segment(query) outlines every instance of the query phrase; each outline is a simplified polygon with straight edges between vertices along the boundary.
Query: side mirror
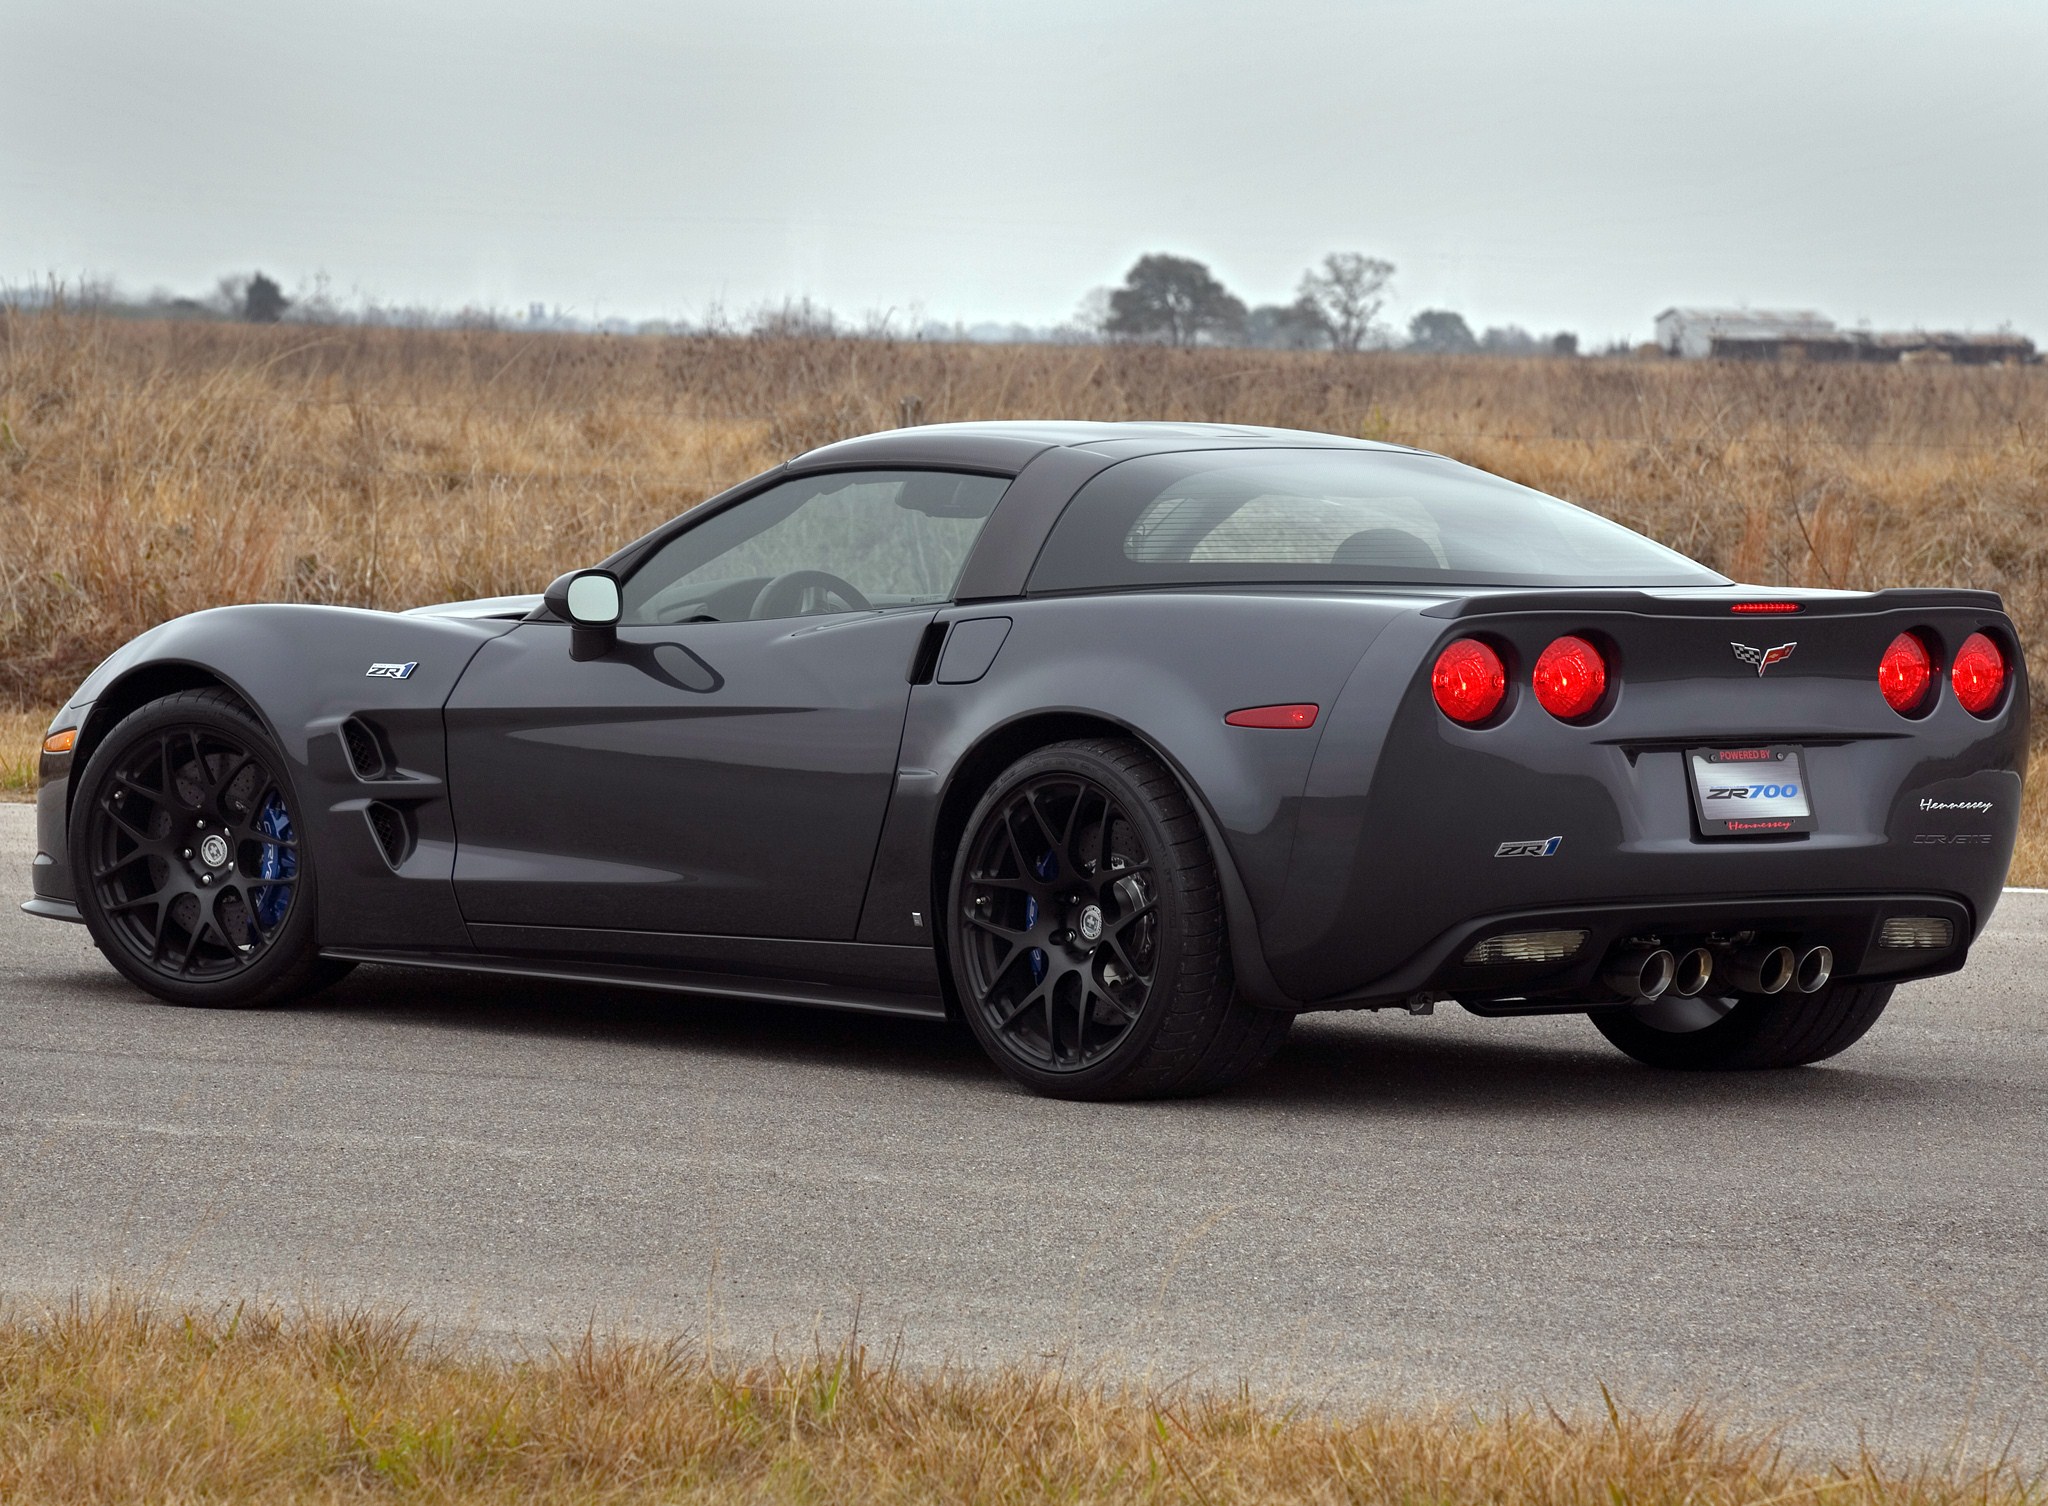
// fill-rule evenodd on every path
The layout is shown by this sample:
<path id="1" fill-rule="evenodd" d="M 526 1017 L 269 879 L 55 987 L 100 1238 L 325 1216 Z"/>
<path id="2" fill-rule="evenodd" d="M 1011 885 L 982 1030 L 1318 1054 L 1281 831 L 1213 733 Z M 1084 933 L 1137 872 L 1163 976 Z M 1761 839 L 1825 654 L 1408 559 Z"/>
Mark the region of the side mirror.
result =
<path id="1" fill-rule="evenodd" d="M 544 593 L 544 604 L 555 617 L 572 625 L 571 658 L 578 661 L 601 657 L 614 648 L 622 604 L 619 580 L 611 572 L 597 569 L 570 571 L 553 582 Z"/>

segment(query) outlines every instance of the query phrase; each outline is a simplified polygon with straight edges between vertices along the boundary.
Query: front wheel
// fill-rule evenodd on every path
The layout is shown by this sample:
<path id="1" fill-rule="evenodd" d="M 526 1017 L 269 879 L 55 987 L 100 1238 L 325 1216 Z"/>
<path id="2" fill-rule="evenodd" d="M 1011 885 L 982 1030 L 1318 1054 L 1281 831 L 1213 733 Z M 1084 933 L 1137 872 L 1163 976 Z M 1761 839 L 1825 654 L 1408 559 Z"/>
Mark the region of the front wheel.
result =
<path id="1" fill-rule="evenodd" d="M 1249 1074 L 1279 1049 L 1293 1016 L 1259 1009 L 1235 996 L 1216 869 L 1196 816 L 1174 776 L 1142 745 L 1115 738 L 1058 743 L 1020 759 L 991 786 L 970 817 L 949 885 L 947 936 L 950 962 L 963 1013 L 982 1047 L 1004 1072 L 1037 1092 L 1074 1099 L 1136 1098 L 1207 1092 Z"/>
<path id="2" fill-rule="evenodd" d="M 81 775 L 72 808 L 71 851 L 80 910 L 99 950 L 131 981 L 169 1003 L 215 1007 L 259 1007 L 309 993 L 336 980 L 349 966 L 320 958 L 314 928 L 313 866 L 282 755 L 263 727 L 227 691 L 185 691 L 148 704 L 117 725 L 94 752 Z"/>
<path id="3" fill-rule="evenodd" d="M 1802 1066 L 1831 1057 L 1853 1045 L 1875 1024 L 1893 995 L 1892 984 L 1832 984 L 1812 994 L 1738 995 L 1686 999 L 1670 996 L 1645 1004 L 1592 1010 L 1589 1017 L 1607 1040 L 1633 1059 L 1655 1067 L 1682 1070 L 1761 1070 Z"/>

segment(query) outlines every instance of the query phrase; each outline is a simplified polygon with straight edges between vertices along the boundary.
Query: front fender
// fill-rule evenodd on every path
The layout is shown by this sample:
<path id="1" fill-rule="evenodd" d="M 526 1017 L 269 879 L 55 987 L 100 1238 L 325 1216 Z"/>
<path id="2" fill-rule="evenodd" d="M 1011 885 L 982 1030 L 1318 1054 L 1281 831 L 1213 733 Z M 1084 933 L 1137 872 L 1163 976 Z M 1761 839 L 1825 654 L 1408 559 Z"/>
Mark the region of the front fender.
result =
<path id="1" fill-rule="evenodd" d="M 40 894 L 71 896 L 67 835 L 70 778 L 125 715 L 164 694 L 212 682 L 230 689 L 265 726 L 281 751 L 318 866 L 320 935 L 324 944 L 449 949 L 469 945 L 451 886 L 455 834 L 447 794 L 442 707 L 478 647 L 515 625 L 508 621 L 406 616 L 348 608 L 305 605 L 249 605 L 211 609 L 162 624 L 124 645 L 87 676 L 54 725 L 79 725 L 78 746 L 60 767 L 47 768 L 36 883 Z M 376 778 L 364 779 L 348 756 L 340 730 L 353 717 L 370 729 L 388 755 Z M 369 823 L 373 803 L 397 812 L 409 838 L 396 862 L 389 858 Z M 413 664 L 404 679 L 368 675 L 372 664 Z"/>

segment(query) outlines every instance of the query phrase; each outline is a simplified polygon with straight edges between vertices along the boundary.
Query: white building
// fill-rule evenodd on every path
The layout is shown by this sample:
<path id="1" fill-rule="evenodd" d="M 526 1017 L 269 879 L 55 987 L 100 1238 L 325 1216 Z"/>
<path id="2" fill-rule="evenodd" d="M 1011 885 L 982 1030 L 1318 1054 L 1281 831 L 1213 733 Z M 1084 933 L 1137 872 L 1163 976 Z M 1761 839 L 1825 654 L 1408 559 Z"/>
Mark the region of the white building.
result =
<path id="1" fill-rule="evenodd" d="M 1655 317 L 1656 342 L 1670 355 L 1701 359 L 1714 354 L 1715 342 L 1827 340 L 1838 335 L 1834 322 L 1815 311 L 1777 311 L 1692 308 L 1669 308 Z"/>

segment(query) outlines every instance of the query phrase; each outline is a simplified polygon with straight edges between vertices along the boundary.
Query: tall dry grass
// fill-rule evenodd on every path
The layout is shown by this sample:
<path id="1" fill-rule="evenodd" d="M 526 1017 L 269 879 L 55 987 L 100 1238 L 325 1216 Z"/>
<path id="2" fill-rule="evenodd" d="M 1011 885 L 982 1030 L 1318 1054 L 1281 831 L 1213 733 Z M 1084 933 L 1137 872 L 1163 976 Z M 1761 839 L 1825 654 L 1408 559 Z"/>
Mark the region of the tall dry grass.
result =
<path id="1" fill-rule="evenodd" d="M 198 607 L 261 598 L 396 606 L 539 587 L 727 485 L 806 447 L 902 422 L 1023 417 L 1200 419 L 1279 424 L 1420 443 L 1599 509 L 1736 577 L 1763 584 L 1979 586 L 2003 592 L 2029 645 L 2048 631 L 2048 370 L 1489 359 L 1139 348 L 986 347 L 833 339 L 669 338 L 114 321 L 82 315 L 0 309 L 0 704 L 54 706 L 97 659 L 140 628 Z M 2038 876 L 2048 843 L 2030 835 Z"/>
<path id="2" fill-rule="evenodd" d="M 30 1319 L 0 1320 L 0 1499 L 15 1505 L 188 1501 L 677 1502 L 1404 1502 L 1606 1506 L 1619 1502 L 2021 1506 L 2048 1498 L 2020 1465 L 1847 1459 L 1832 1468 L 1791 1463 L 1766 1439 L 1736 1437 L 1695 1412 L 1658 1422 L 1609 1405 L 1577 1413 L 1376 1412 L 1335 1419 L 1280 1410 L 1249 1399 L 1107 1387 L 1049 1373 L 907 1373 L 850 1348 L 793 1362 L 740 1363 L 679 1346 L 584 1343 L 532 1363 L 496 1363 L 427 1346 L 403 1325 L 366 1317 L 292 1316 L 239 1306 L 210 1313 L 160 1312 L 121 1300 Z"/>

